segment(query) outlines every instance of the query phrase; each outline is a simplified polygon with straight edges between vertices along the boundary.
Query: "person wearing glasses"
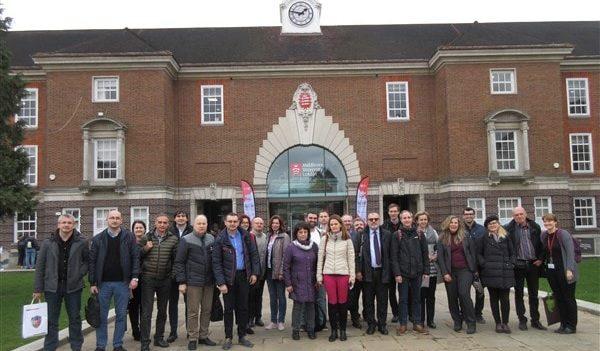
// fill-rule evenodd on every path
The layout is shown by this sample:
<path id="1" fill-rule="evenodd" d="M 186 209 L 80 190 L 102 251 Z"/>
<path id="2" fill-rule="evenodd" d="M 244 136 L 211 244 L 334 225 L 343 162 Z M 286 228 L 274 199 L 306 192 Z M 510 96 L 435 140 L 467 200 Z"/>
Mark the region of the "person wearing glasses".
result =
<path id="1" fill-rule="evenodd" d="M 470 207 L 466 207 L 463 211 L 463 219 L 465 232 L 466 236 L 470 237 L 475 243 L 482 237 L 486 234 L 486 230 L 484 226 L 480 224 L 475 221 L 475 210 Z M 475 303 L 474 308 L 475 310 L 476 322 L 480 324 L 485 324 L 486 322 L 482 314 L 485 298 L 485 294 L 483 290 L 480 292 L 475 291 Z"/>
<path id="2" fill-rule="evenodd" d="M 490 303 L 494 320 L 496 324 L 496 332 L 510 334 L 511 331 L 508 325 L 509 320 L 510 306 L 509 298 L 510 288 L 515 285 L 514 273 L 515 259 L 515 254 L 513 244 L 504 228 L 500 224 L 498 215 L 491 215 L 486 218 L 484 224 L 488 233 L 479 239 L 477 246 L 477 261 L 480 268 L 480 278 L 483 286 L 487 287 L 490 297 Z"/>
<path id="3" fill-rule="evenodd" d="M 384 335 L 388 334 L 386 323 L 387 315 L 388 285 L 392 283 L 391 262 L 391 243 L 392 237 L 389 231 L 380 226 L 380 218 L 378 213 L 373 212 L 368 214 L 367 218 L 368 222 L 368 227 L 361 233 L 362 237 L 362 244 L 357 252 L 358 261 L 357 268 L 357 280 L 363 280 L 363 315 L 368 324 L 366 333 L 370 335 L 374 333 L 376 326 L 380 333 Z M 377 300 L 377 321 L 375 318 L 375 300 Z"/>

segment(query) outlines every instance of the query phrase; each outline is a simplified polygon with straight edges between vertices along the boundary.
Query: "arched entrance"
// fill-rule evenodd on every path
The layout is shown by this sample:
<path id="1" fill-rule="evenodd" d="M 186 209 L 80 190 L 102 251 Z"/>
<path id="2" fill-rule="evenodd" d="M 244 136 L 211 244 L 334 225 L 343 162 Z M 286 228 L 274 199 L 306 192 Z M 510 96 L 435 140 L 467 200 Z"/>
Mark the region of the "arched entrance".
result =
<path id="1" fill-rule="evenodd" d="M 277 214 L 283 217 L 290 228 L 303 218 L 304 214 L 309 211 L 319 211 L 324 209 L 331 213 L 343 214 L 347 193 L 348 181 L 345 169 L 342 163 L 332 152 L 318 145 L 298 145 L 288 149 L 277 156 L 269 169 L 267 177 L 267 195 L 269 203 L 269 215 Z"/>

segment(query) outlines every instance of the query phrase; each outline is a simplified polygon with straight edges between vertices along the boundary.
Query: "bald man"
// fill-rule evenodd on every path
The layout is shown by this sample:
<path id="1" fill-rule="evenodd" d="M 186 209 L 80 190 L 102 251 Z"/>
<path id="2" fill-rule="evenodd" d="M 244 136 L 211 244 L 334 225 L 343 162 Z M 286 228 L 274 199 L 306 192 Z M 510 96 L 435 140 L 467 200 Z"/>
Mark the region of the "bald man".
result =
<path id="1" fill-rule="evenodd" d="M 543 253 L 543 246 L 540 239 L 541 231 L 540 226 L 533 220 L 527 218 L 527 214 L 524 208 L 519 206 L 513 209 L 513 220 L 505 226 L 516 252 L 517 259 L 514 271 L 515 275 L 515 304 L 518 317 L 520 330 L 527 330 L 527 318 L 525 317 L 524 292 L 524 282 L 527 281 L 531 322 L 531 326 L 536 329 L 543 330 L 548 329 L 539 322 L 540 315 L 538 309 L 538 289 L 539 285 L 540 269 L 542 262 L 540 258 Z"/>

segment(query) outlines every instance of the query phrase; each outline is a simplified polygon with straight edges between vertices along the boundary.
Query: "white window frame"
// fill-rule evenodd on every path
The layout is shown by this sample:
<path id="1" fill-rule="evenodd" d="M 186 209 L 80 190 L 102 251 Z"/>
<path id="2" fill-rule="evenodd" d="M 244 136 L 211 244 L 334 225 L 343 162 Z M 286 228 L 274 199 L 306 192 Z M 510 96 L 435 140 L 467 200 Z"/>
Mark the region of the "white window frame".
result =
<path id="1" fill-rule="evenodd" d="M 594 173 L 593 155 L 593 151 L 592 134 L 590 133 L 569 133 L 569 144 L 570 154 L 571 172 L 575 174 L 588 173 Z M 573 137 L 587 137 L 588 143 L 586 144 L 576 144 L 579 145 L 586 145 L 589 149 L 589 161 L 576 161 L 580 164 L 589 163 L 589 170 L 575 170 L 575 164 L 573 150 Z"/>
<path id="2" fill-rule="evenodd" d="M 81 212 L 80 208 L 63 208 L 62 210 L 62 214 L 67 214 L 72 215 L 75 219 L 76 223 L 75 228 L 76 229 L 79 231 L 81 231 Z M 74 212 L 77 211 L 77 216 L 76 216 L 72 213 Z"/>
<path id="3" fill-rule="evenodd" d="M 24 90 L 27 92 L 21 101 L 21 105 L 26 101 L 34 101 L 35 105 L 35 115 L 31 116 L 23 117 L 29 119 L 34 119 L 35 123 L 28 123 L 24 125 L 24 128 L 29 129 L 34 129 L 38 127 L 39 111 L 39 92 L 38 88 L 25 88 Z M 17 121 L 21 119 L 19 114 L 17 113 L 15 117 Z M 35 98 L 30 98 L 31 94 L 35 94 Z"/>
<path id="4" fill-rule="evenodd" d="M 93 143 L 94 147 L 94 159 L 93 164 L 94 180 L 99 182 L 108 181 L 114 181 L 118 179 L 119 172 L 118 170 L 120 166 L 119 157 L 119 144 L 117 138 L 100 138 L 98 139 L 94 139 Z M 115 145 L 115 160 L 116 164 L 115 171 L 115 178 L 98 178 L 98 141 L 114 141 Z M 112 170 L 112 168 L 106 168 L 106 170 Z"/>
<path id="5" fill-rule="evenodd" d="M 515 68 L 491 68 L 490 71 L 490 94 L 496 95 L 517 94 L 517 79 L 516 75 L 517 73 Z M 494 84 L 493 77 L 494 73 L 500 73 L 504 73 L 508 72 L 512 73 L 511 78 L 510 85 L 511 83 L 511 91 L 495 91 L 493 85 Z M 510 82 L 504 81 L 499 83 L 505 84 Z"/>
<path id="6" fill-rule="evenodd" d="M 29 166 L 26 173 L 25 177 L 23 180 L 24 184 L 34 187 L 38 185 L 38 145 L 20 145 L 16 149 L 34 150 L 33 157 L 36 159 L 33 165 L 29 162 Z M 35 182 L 30 182 L 29 179 L 32 174 Z M 28 156 L 28 162 L 32 158 L 27 151 L 25 151 Z M 33 173 L 30 172 L 31 168 L 33 168 Z"/>
<path id="7" fill-rule="evenodd" d="M 119 102 L 120 96 L 120 83 L 119 76 L 92 76 L 92 102 Z M 102 80 L 109 80 L 114 78 L 116 81 L 116 99 L 107 99 L 104 97 L 98 97 L 98 87 L 97 83 Z"/>
<path id="8" fill-rule="evenodd" d="M 568 116 L 573 117 L 591 117 L 590 110 L 589 89 L 589 85 L 588 78 L 566 78 L 566 92 L 567 108 Z M 570 109 L 571 107 L 570 101 L 569 86 L 569 81 L 581 81 L 585 82 L 585 95 L 586 101 L 585 106 L 587 113 L 571 113 Z M 579 105 L 572 105 L 575 106 L 581 106 Z"/>
<path id="9" fill-rule="evenodd" d="M 106 221 L 106 217 L 108 213 L 112 210 L 118 210 L 118 208 L 114 207 L 96 207 L 94 208 L 93 209 L 93 236 L 95 236 L 98 234 L 107 227 Z M 98 214 L 98 211 L 107 211 L 107 213 L 102 217 L 104 218 L 99 218 Z M 100 228 L 98 226 L 98 221 L 99 219 L 103 220 L 105 224 Z"/>
<path id="10" fill-rule="evenodd" d="M 512 214 L 512 210 L 516 207 L 520 207 L 521 205 L 521 197 L 499 197 L 497 201 L 498 214 L 501 226 L 502 225 L 504 225 L 508 223 L 513 219 Z M 512 206 L 509 208 L 505 207 L 501 207 L 500 204 L 501 201 L 509 201 L 514 202 L 512 201 L 517 200 L 517 202 L 516 206 Z M 507 218 L 502 216 L 502 211 L 508 211 L 509 214 Z"/>
<path id="11" fill-rule="evenodd" d="M 496 170 L 501 173 L 519 172 L 520 168 L 519 159 L 519 136 L 517 130 L 503 129 L 499 129 L 494 131 L 493 136 L 494 137 L 493 144 L 493 149 L 494 147 L 493 153 L 494 161 L 496 164 Z M 497 137 L 497 133 L 513 133 L 513 138 L 512 142 L 514 146 L 514 160 L 515 166 L 511 169 L 500 169 L 498 166 L 499 160 L 497 156 L 497 150 L 498 152 L 497 145 L 498 142 Z M 502 159 L 502 161 L 512 161 L 509 159 Z M 503 143 L 509 143 L 506 141 L 499 141 Z"/>
<path id="12" fill-rule="evenodd" d="M 131 224 L 136 220 L 143 220 L 146 225 L 146 229 L 150 227 L 149 219 L 150 221 L 150 215 L 149 206 L 132 206 L 130 209 L 130 224 Z M 136 210 L 140 210 L 138 209 L 142 209 L 146 211 L 146 217 L 144 218 L 139 218 L 134 216 L 135 209 Z"/>
<path id="13" fill-rule="evenodd" d="M 16 243 L 18 242 L 19 233 L 30 233 L 33 231 L 29 230 L 23 230 L 19 231 L 18 229 L 19 225 L 19 222 L 29 222 L 29 223 L 33 222 L 35 229 L 33 230 L 34 236 L 36 239 L 37 237 L 37 228 L 38 230 L 37 221 L 37 211 L 33 213 L 34 220 L 29 219 L 21 221 L 18 220 L 18 213 L 15 213 L 14 220 L 13 242 Z"/>
<path id="14" fill-rule="evenodd" d="M 410 119 L 409 91 L 409 86 L 408 81 L 391 81 L 386 83 L 386 118 L 388 122 L 405 121 L 409 121 Z M 390 104 L 390 85 L 400 85 L 404 86 L 405 90 L 406 102 L 406 117 L 390 117 L 390 111 L 391 113 Z M 402 92 L 396 92 L 401 96 Z M 401 107 L 399 111 L 403 110 Z"/>
<path id="15" fill-rule="evenodd" d="M 596 228 L 597 226 L 596 210 L 595 197 L 574 197 L 573 200 L 573 216 L 574 214 L 573 220 L 575 229 L 579 229 Z M 587 200 L 585 201 L 591 200 L 591 214 L 592 224 L 590 225 L 577 225 L 577 214 L 576 216 L 577 209 L 575 205 L 575 204 L 577 200 Z M 590 218 L 590 216 L 586 216 L 585 218 Z M 585 207 L 588 208 L 590 207 Z"/>
<path id="16" fill-rule="evenodd" d="M 476 222 L 482 224 L 484 221 L 486 217 L 485 200 L 485 198 L 468 198 L 467 201 L 467 207 L 472 207 L 475 211 L 475 218 L 474 218 Z M 481 202 L 481 207 L 472 205 L 472 201 L 474 202 L 479 201 Z M 478 212 L 480 212 L 482 216 L 477 216 Z"/>
<path id="17" fill-rule="evenodd" d="M 552 213 L 552 198 L 549 196 L 541 196 L 539 197 L 534 197 L 534 215 L 536 223 L 537 223 L 541 226 L 543 226 L 543 215 L 547 214 L 548 213 Z M 539 200 L 547 200 L 547 206 L 545 207 L 538 207 L 537 201 Z M 538 213 L 538 210 L 543 210 L 543 213 Z"/>
<path id="18" fill-rule="evenodd" d="M 224 89 L 223 85 L 201 85 L 200 89 L 201 91 L 201 125 L 224 125 Z M 208 121 L 205 119 L 204 102 L 205 95 L 204 90 L 207 89 L 215 89 L 219 88 L 221 92 L 220 97 L 221 101 L 220 106 L 220 121 Z M 212 96 L 206 96 L 209 98 Z"/>

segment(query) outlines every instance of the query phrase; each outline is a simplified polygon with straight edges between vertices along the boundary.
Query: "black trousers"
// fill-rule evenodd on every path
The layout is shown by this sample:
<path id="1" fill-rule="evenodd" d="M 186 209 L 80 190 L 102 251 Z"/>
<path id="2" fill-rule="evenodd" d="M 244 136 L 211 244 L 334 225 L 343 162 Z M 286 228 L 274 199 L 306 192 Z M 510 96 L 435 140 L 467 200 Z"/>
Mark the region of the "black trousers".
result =
<path id="1" fill-rule="evenodd" d="M 128 306 L 128 313 L 130 321 L 132 328 L 132 334 L 135 336 L 140 336 L 141 299 L 141 291 L 142 289 L 140 284 L 138 287 L 132 291 L 132 297 L 129 301 Z"/>
<path id="2" fill-rule="evenodd" d="M 508 324 L 509 320 L 510 306 L 509 297 L 510 289 L 506 289 L 494 288 L 488 287 L 489 296 L 492 313 L 496 324 Z"/>
<path id="3" fill-rule="evenodd" d="M 180 295 L 179 288 L 179 284 L 174 280 L 172 280 L 169 294 L 168 311 L 169 320 L 170 328 L 170 335 L 177 335 L 178 323 L 178 304 Z M 187 299 L 184 293 L 184 301 L 186 304 L 186 308 L 184 308 L 186 325 L 187 327 Z"/>
<path id="4" fill-rule="evenodd" d="M 156 293 L 157 301 L 157 305 L 156 328 L 154 336 L 154 340 L 164 338 L 164 333 L 167 315 L 167 307 L 169 300 L 169 294 L 171 286 L 171 278 L 161 280 L 157 280 L 152 278 L 146 278 L 141 285 L 141 312 L 142 316 L 141 321 L 141 339 L 142 345 L 148 345 L 150 342 L 150 332 L 154 301 L 154 296 Z"/>
<path id="5" fill-rule="evenodd" d="M 381 274 L 381 269 L 374 269 L 372 280 L 371 282 L 363 282 L 363 316 L 369 325 L 377 325 L 383 328 L 386 324 L 388 306 L 387 305 L 388 300 L 389 284 L 382 283 Z M 375 319 L 375 299 L 377 302 L 377 322 Z"/>
<path id="6" fill-rule="evenodd" d="M 434 321 L 435 309 L 435 296 L 437 281 L 437 277 L 434 275 L 430 275 L 429 280 L 429 287 L 421 287 L 421 318 L 424 324 L 426 323 L 429 324 Z"/>
<path id="7" fill-rule="evenodd" d="M 452 280 L 450 283 L 445 283 L 448 300 L 449 311 L 454 322 L 462 323 L 463 319 L 468 324 L 475 324 L 475 312 L 470 293 L 473 280 L 473 273 L 467 269 L 460 269 L 458 270 L 453 270 L 451 274 Z"/>
<path id="8" fill-rule="evenodd" d="M 388 292 L 390 308 L 391 308 L 393 316 L 399 316 L 399 297 L 397 297 L 396 292 L 397 294 L 398 284 L 394 281 L 391 282 L 393 283 L 388 284 Z M 391 277 L 392 281 L 395 277 Z"/>
<path id="9" fill-rule="evenodd" d="M 572 329 L 576 329 L 578 320 L 577 309 L 577 304 L 575 298 L 576 282 L 568 284 L 565 274 L 563 270 L 554 270 L 548 269 L 548 281 L 551 288 L 560 313 L 561 325 L 563 327 L 568 327 Z"/>
<path id="10" fill-rule="evenodd" d="M 362 281 L 356 281 L 353 288 L 349 292 L 349 297 L 348 308 L 350 312 L 352 320 L 357 320 L 360 318 L 359 309 L 359 299 L 362 291 L 364 300 L 364 296 L 363 287 L 364 285 Z M 364 306 L 363 309 L 364 311 Z"/>
<path id="11" fill-rule="evenodd" d="M 540 315 L 538 310 L 539 304 L 538 296 L 539 280 L 539 268 L 531 263 L 533 262 L 526 262 L 524 267 L 520 268 L 515 268 L 514 272 L 515 274 L 515 305 L 518 318 L 520 322 L 527 322 L 527 318 L 524 316 L 526 311 L 524 303 L 524 283 L 527 282 L 529 306 L 531 321 L 535 322 L 539 321 Z"/>
<path id="12" fill-rule="evenodd" d="M 235 318 L 237 326 L 238 337 L 240 338 L 245 336 L 248 322 L 248 301 L 250 286 L 246 276 L 245 269 L 236 271 L 233 285 L 227 285 L 228 293 L 223 295 L 224 303 L 224 320 L 225 334 L 226 338 L 232 338 L 233 334 L 233 314 L 235 310 Z"/>
<path id="13" fill-rule="evenodd" d="M 250 286 L 249 295 L 249 321 L 256 321 L 262 319 L 262 300 L 264 289 L 265 283 L 265 279 L 258 279 L 256 283 L 252 286 Z"/>

